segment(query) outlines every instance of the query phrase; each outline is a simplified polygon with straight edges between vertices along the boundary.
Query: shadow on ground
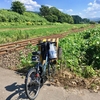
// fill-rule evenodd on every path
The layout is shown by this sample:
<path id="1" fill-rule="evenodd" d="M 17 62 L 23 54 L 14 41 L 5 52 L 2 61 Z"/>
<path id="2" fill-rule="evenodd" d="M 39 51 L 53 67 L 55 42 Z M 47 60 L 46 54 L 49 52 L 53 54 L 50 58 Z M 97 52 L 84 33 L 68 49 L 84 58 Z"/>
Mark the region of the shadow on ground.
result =
<path id="1" fill-rule="evenodd" d="M 27 99 L 27 97 L 25 93 L 25 88 L 24 90 L 25 85 L 24 84 L 18 85 L 17 82 L 14 83 L 5 87 L 6 90 L 10 92 L 12 92 L 12 94 L 7 97 L 6 100 L 12 100 L 12 98 L 16 97 L 16 100 L 18 100 L 23 99 L 21 100 L 26 99 Z M 16 96 L 17 94 L 17 98 Z"/>

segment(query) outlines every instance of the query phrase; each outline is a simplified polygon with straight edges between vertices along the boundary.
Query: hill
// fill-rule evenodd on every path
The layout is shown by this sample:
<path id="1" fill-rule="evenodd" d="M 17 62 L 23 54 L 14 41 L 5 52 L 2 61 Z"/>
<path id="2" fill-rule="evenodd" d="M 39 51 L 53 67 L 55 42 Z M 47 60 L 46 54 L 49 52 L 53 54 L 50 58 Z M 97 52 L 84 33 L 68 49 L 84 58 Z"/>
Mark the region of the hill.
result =
<path id="1" fill-rule="evenodd" d="M 41 24 L 40 25 L 48 23 L 48 21 L 44 18 L 35 13 L 31 12 L 24 12 L 24 14 L 22 15 L 19 14 L 10 10 L 8 10 L 2 9 L 4 10 L 0 10 L 0 22 L 19 22 L 26 23 L 27 21 L 27 24 L 37 25 Z"/>

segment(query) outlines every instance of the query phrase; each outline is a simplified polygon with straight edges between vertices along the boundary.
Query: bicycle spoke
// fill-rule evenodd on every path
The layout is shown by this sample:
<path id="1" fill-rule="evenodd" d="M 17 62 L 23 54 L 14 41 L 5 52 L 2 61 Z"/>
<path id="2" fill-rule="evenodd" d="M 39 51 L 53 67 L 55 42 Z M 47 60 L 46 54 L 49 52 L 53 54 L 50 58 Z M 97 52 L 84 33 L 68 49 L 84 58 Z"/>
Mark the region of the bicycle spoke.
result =
<path id="1" fill-rule="evenodd" d="M 26 84 L 25 88 L 26 86 L 25 91 L 26 89 L 26 93 L 29 99 L 30 97 L 30 100 L 34 100 L 34 97 L 35 99 L 38 94 L 40 87 L 40 81 L 39 77 L 40 79 L 39 75 L 37 78 L 36 75 L 36 70 L 35 69 L 31 69 L 28 73 L 26 77 L 25 86 Z"/>

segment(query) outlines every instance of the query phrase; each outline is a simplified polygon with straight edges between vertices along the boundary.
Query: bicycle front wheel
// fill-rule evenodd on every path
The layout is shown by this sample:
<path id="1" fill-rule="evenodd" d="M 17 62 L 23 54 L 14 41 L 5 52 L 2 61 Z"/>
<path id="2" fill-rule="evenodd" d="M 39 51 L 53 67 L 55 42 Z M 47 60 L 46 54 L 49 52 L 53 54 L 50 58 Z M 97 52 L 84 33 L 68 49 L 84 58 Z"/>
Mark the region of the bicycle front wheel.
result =
<path id="1" fill-rule="evenodd" d="M 37 96 L 39 92 L 40 88 L 40 79 L 39 72 L 38 74 L 35 68 L 31 68 L 33 69 L 30 69 L 26 76 L 25 81 L 25 91 L 27 96 L 30 100 L 34 100 Z"/>

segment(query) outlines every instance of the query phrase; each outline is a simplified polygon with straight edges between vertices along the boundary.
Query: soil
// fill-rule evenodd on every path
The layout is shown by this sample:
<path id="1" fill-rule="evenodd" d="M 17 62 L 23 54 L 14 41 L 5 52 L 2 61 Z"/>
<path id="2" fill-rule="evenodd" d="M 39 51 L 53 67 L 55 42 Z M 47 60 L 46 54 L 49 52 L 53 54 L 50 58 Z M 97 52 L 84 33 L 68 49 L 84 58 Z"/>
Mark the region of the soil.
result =
<path id="1" fill-rule="evenodd" d="M 52 84 L 56 86 L 61 86 L 65 88 L 66 89 L 70 88 L 74 88 L 87 89 L 92 92 L 96 92 L 100 91 L 100 77 L 95 76 L 97 77 L 87 78 L 80 77 L 75 74 L 74 74 L 67 69 L 64 69 L 61 73 L 61 71 L 57 73 L 56 78 L 55 76 L 55 80 Z"/>

